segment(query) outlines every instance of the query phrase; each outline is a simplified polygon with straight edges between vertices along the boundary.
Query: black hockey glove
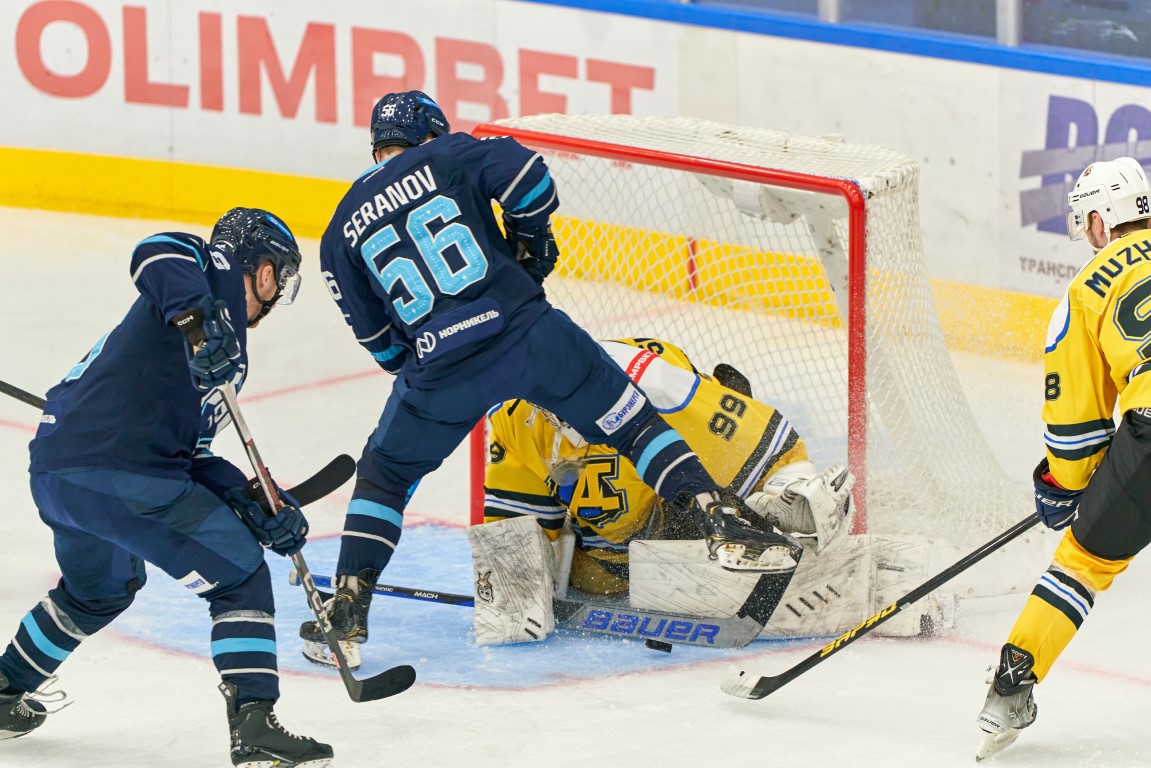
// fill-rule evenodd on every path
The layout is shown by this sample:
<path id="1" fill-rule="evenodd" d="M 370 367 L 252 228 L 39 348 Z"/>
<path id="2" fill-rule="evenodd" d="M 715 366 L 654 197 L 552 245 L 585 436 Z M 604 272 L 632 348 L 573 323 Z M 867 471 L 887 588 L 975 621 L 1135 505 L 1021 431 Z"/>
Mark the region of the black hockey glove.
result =
<path id="1" fill-rule="evenodd" d="M 235 375 L 241 356 L 240 346 L 225 301 L 214 301 L 209 295 L 195 308 L 190 309 L 174 318 L 172 322 L 185 334 L 190 369 L 195 386 L 201 391 L 207 392 L 228 382 Z"/>
<path id="2" fill-rule="evenodd" d="M 537 283 L 542 285 L 547 276 L 553 271 L 557 262 L 559 252 L 549 222 L 530 229 L 520 229 L 517 223 L 505 215 L 504 220 L 507 242 L 514 256 L 520 264 Z"/>
<path id="3" fill-rule="evenodd" d="M 297 500 L 276 485 L 276 489 L 282 505 L 273 516 L 268 510 L 267 502 L 258 481 L 254 479 L 244 485 L 230 489 L 225 495 L 225 500 L 253 533 L 261 544 L 280 556 L 290 556 L 299 552 L 306 542 L 309 526 Z"/>
<path id="4" fill-rule="evenodd" d="M 1050 472 L 1048 457 L 1044 457 L 1033 473 L 1035 488 L 1035 501 L 1037 513 L 1044 525 L 1054 530 L 1060 530 L 1068 526 L 1076 519 L 1082 490 L 1068 490 L 1057 485 Z"/>

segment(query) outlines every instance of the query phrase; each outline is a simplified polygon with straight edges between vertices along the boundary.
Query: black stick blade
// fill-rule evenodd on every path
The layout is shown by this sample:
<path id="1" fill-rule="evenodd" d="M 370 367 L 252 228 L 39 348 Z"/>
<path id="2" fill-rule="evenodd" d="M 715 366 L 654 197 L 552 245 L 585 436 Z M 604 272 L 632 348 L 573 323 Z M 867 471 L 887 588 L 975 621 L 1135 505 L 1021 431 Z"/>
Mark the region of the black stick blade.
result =
<path id="1" fill-rule="evenodd" d="M 355 475 L 356 469 L 356 462 L 351 456 L 344 454 L 335 458 L 313 475 L 288 491 L 302 506 L 310 504 L 335 491 Z"/>
<path id="2" fill-rule="evenodd" d="M 352 700 L 356 702 L 364 702 L 378 700 L 399 694 L 409 689 L 414 683 L 416 679 L 416 671 L 411 665 L 399 665 L 365 680 L 355 680 L 353 685 L 349 691 Z"/>

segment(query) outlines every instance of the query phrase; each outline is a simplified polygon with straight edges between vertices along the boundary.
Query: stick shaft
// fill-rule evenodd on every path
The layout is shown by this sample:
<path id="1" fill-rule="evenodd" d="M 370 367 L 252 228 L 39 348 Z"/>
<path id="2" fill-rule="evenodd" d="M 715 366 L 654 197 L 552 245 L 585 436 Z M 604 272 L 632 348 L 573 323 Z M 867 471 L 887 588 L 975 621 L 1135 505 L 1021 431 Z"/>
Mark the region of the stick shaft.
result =
<path id="1" fill-rule="evenodd" d="M 46 403 L 45 399 L 6 382 L 0 380 L 0 392 L 39 409 L 43 409 Z"/>

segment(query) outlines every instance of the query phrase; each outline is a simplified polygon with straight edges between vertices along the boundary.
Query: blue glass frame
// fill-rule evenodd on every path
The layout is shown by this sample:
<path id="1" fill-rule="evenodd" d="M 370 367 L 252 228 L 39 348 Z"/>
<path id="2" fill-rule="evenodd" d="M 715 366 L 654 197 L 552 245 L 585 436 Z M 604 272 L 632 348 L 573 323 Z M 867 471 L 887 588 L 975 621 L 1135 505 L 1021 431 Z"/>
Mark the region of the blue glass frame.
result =
<path id="1" fill-rule="evenodd" d="M 893 52 L 1092 80 L 1144 86 L 1151 85 L 1151 61 L 1111 57 L 1097 52 L 1043 47 L 1007 47 L 994 40 L 928 31 L 914 28 L 899 28 L 847 23 L 835 24 L 791 14 L 774 13 L 730 6 L 700 5 L 662 0 L 520 0 L 524 2 L 575 8 L 691 25 Z"/>

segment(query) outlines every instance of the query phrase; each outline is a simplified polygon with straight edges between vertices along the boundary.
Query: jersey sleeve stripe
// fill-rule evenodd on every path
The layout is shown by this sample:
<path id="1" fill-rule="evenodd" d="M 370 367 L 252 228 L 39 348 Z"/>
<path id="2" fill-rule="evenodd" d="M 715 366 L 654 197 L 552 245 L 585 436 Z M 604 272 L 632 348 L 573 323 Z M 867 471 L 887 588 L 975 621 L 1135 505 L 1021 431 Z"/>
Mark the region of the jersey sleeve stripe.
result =
<path id="1" fill-rule="evenodd" d="M 197 263 L 200 269 L 203 269 L 203 265 L 198 258 L 194 258 L 177 254 L 164 254 L 150 257 L 141 262 L 138 268 L 132 275 L 132 280 L 135 284 L 145 268 L 155 262 L 168 259 L 175 259 L 180 260 L 193 261 Z"/>
<path id="2" fill-rule="evenodd" d="M 1070 437 L 1085 435 L 1102 431 L 1113 433 L 1115 429 L 1113 419 L 1107 418 L 1069 424 L 1047 424 L 1047 433 L 1053 436 Z"/>
<path id="3" fill-rule="evenodd" d="M 501 206 L 507 209 L 506 201 L 527 174 L 537 160 L 542 160 L 540 153 L 534 153 L 506 189 L 501 193 L 497 199 Z"/>
<path id="4" fill-rule="evenodd" d="M 553 186 L 552 193 L 544 204 L 533 210 L 529 211 L 510 214 L 513 218 L 529 218 L 545 212 L 549 211 L 555 207 L 557 198 L 557 192 Z"/>
<path id="5" fill-rule="evenodd" d="M 799 442 L 799 436 L 791 427 L 789 422 L 777 411 L 772 414 L 760 440 L 729 487 L 734 488 L 741 497 L 746 496 L 762 476 L 768 471 Z"/>
<path id="6" fill-rule="evenodd" d="M 380 352 L 371 353 L 373 358 L 379 362 L 383 363 L 391 360 L 403 352 L 404 348 L 402 345 L 394 345 Z"/>
<path id="7" fill-rule="evenodd" d="M 541 503 L 531 504 L 520 502 L 516 502 L 489 494 L 485 496 L 485 515 L 489 515 L 489 510 L 501 513 L 497 516 L 506 516 L 510 514 L 519 515 L 528 515 L 543 518 L 563 517 L 568 510 L 560 505 L 541 500 Z"/>
<path id="8" fill-rule="evenodd" d="M 388 323 L 376 333 L 369 337 L 365 338 L 357 338 L 356 341 L 362 344 L 370 342 L 378 338 L 388 331 L 393 327 L 394 323 Z"/>
<path id="9" fill-rule="evenodd" d="M 1127 382 L 1130 383 L 1132 379 L 1141 374 L 1151 370 L 1151 362 L 1144 362 L 1134 367 L 1126 378 Z"/>
<path id="10" fill-rule="evenodd" d="M 1080 461 L 1096 454 L 1106 449 L 1110 443 L 1110 439 L 1102 442 L 1075 449 L 1066 449 L 1053 446 L 1048 444 L 1047 448 L 1053 457 L 1070 462 Z"/>
<path id="11" fill-rule="evenodd" d="M 540 180 L 534 187 L 521 197 L 518 203 L 511 207 L 510 214 L 515 215 L 524 209 L 547 191 L 553 184 L 552 179 L 549 172 L 545 172 L 544 176 Z"/>
<path id="12" fill-rule="evenodd" d="M 660 414 L 673 414 L 683 410 L 688 406 L 695 395 L 701 381 L 700 377 L 696 375 L 690 389 L 685 398 L 680 404 L 669 408 L 655 408 Z"/>

